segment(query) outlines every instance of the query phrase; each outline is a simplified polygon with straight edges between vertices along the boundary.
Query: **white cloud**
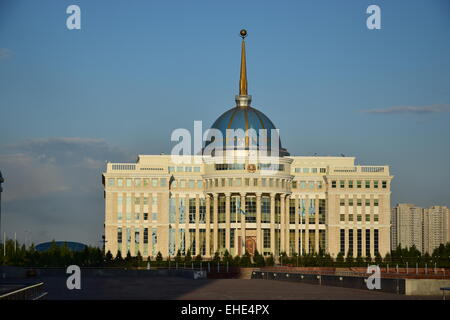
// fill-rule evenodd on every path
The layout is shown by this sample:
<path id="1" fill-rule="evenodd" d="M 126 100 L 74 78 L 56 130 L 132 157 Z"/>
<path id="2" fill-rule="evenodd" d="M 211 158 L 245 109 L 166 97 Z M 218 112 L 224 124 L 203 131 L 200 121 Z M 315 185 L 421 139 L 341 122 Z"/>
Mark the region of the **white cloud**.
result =
<path id="1" fill-rule="evenodd" d="M 444 105 L 417 106 L 397 106 L 388 108 L 380 109 L 374 109 L 362 110 L 362 112 L 372 114 L 428 114 L 437 113 L 450 112 L 450 105 L 442 104 Z"/>
<path id="2" fill-rule="evenodd" d="M 12 57 L 13 53 L 10 49 L 6 48 L 0 48 L 0 60 L 4 59 L 8 59 L 8 58 Z"/>

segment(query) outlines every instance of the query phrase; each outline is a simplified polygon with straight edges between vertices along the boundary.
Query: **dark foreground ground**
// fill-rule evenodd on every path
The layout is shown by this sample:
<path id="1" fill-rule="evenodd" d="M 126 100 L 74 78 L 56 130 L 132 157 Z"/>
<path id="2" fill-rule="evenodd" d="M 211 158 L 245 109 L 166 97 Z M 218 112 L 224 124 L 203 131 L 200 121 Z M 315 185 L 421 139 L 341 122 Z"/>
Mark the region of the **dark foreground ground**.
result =
<path id="1" fill-rule="evenodd" d="M 150 277 L 146 278 L 128 277 L 82 277 L 81 290 L 67 290 L 65 277 L 54 276 L 40 278 L 44 282 L 48 294 L 44 299 L 48 300 L 85 299 L 148 299 L 152 300 L 165 299 L 204 299 L 237 300 L 243 299 L 256 300 L 289 300 L 293 299 L 312 300 L 342 300 L 351 299 L 374 300 L 385 299 L 390 300 L 413 299 L 443 299 L 439 296 L 432 297 L 426 296 L 407 296 L 373 291 L 306 284 L 269 280 L 253 280 L 231 279 L 207 280 L 194 280 L 176 277 Z"/>

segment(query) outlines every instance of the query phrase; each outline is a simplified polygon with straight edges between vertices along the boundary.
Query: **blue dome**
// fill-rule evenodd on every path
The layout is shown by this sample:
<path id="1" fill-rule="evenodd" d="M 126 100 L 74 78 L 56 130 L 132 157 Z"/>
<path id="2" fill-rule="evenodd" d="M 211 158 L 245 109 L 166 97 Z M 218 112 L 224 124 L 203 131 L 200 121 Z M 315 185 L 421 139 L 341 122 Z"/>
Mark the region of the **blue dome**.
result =
<path id="1" fill-rule="evenodd" d="M 254 129 L 254 133 L 256 134 L 256 140 L 253 135 L 250 142 L 234 140 L 235 149 L 249 149 L 249 145 L 259 149 L 266 146 L 270 154 L 272 136 L 273 134 L 271 130 L 276 129 L 276 128 L 272 121 L 262 112 L 252 107 L 241 107 L 237 106 L 230 109 L 224 113 L 215 121 L 211 127 L 211 129 L 219 129 L 224 139 L 227 137 L 227 129 L 232 129 L 234 130 L 241 129 L 245 132 L 250 129 Z M 288 155 L 286 150 L 283 149 L 278 135 L 273 137 L 279 140 L 280 155 Z M 260 129 L 265 129 L 267 134 L 267 143 L 265 143 L 264 138 L 260 136 Z M 224 147 L 226 146 L 225 139 L 224 141 Z"/>

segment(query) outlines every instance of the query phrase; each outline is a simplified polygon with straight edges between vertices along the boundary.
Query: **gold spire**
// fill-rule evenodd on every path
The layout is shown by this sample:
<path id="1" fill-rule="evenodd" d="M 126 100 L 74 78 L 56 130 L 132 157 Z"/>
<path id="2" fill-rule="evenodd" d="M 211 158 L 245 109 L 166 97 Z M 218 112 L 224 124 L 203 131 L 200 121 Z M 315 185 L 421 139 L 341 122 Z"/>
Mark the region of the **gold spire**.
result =
<path id="1" fill-rule="evenodd" d="M 239 90 L 239 95 L 244 96 L 248 96 L 247 83 L 246 60 L 245 43 L 244 39 L 247 35 L 247 31 L 243 28 L 240 32 L 240 34 L 242 38 L 241 61 L 240 77 Z"/>

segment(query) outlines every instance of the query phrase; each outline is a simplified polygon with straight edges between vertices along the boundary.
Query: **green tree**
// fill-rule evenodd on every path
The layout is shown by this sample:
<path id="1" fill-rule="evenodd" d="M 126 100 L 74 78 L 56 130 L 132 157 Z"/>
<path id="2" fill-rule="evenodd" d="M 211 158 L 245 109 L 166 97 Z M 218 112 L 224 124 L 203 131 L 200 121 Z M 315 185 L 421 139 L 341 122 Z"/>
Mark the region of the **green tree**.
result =
<path id="1" fill-rule="evenodd" d="M 251 257 L 247 250 L 246 250 L 244 255 L 241 257 L 240 264 L 241 267 L 247 267 L 251 266 Z"/>
<path id="2" fill-rule="evenodd" d="M 160 251 L 158 251 L 158 252 L 155 259 L 156 263 L 157 266 L 161 266 L 162 264 L 163 259 L 162 255 Z"/>
<path id="3" fill-rule="evenodd" d="M 186 264 L 190 264 L 192 262 L 192 258 L 190 249 L 188 249 L 184 260 Z"/>
<path id="4" fill-rule="evenodd" d="M 274 266 L 274 258 L 272 254 L 270 254 L 270 256 L 266 258 L 265 265 L 268 266 Z"/>
<path id="5" fill-rule="evenodd" d="M 336 259 L 336 266 L 341 267 L 344 265 L 344 254 L 340 251 L 337 256 Z"/>
<path id="6" fill-rule="evenodd" d="M 253 257 L 254 262 L 257 267 L 261 267 L 265 266 L 265 261 L 264 257 L 260 254 L 259 254 L 258 250 L 255 250 L 255 253 Z"/>
<path id="7" fill-rule="evenodd" d="M 108 251 L 105 255 L 105 264 L 107 265 L 111 265 L 113 261 L 113 257 L 111 252 L 108 249 Z"/>

